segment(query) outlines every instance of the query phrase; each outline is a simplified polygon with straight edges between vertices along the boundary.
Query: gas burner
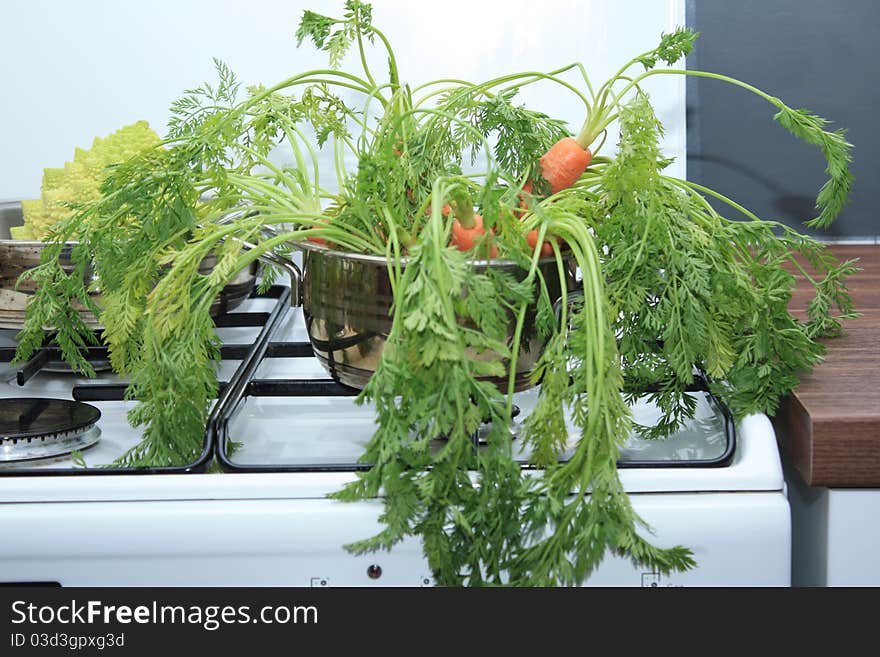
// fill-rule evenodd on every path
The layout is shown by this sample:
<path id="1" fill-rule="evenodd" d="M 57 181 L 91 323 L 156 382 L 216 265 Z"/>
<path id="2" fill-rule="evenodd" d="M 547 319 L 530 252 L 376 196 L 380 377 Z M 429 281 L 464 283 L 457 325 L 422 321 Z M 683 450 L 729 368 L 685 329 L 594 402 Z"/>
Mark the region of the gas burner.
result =
<path id="1" fill-rule="evenodd" d="M 2 398 L 0 402 L 0 463 L 52 458 L 92 446 L 98 441 L 101 433 L 96 424 L 101 416 L 101 411 L 91 405 L 80 402 L 58 399 L 32 398 Z"/>

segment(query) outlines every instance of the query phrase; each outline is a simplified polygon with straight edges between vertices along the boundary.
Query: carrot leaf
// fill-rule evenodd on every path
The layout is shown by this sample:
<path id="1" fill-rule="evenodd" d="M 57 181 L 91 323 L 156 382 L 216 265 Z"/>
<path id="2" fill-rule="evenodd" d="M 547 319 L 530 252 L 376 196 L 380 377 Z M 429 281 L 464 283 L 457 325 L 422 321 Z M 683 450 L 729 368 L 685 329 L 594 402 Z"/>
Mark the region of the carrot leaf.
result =
<path id="1" fill-rule="evenodd" d="M 797 137 L 808 143 L 819 147 L 827 163 L 826 172 L 830 177 L 820 190 L 815 204 L 821 213 L 805 223 L 808 227 L 826 228 L 832 223 L 849 199 L 854 178 L 849 169 L 852 146 L 846 139 L 846 130 L 829 131 L 825 129 L 829 122 L 806 109 L 792 109 L 780 103 L 782 109 L 773 117 L 780 125 Z"/>
<path id="2" fill-rule="evenodd" d="M 671 65 L 688 55 L 692 50 L 699 33 L 687 28 L 679 28 L 669 34 L 663 34 L 657 48 L 637 58 L 637 62 L 642 64 L 646 70 L 653 69 L 659 60 Z"/>

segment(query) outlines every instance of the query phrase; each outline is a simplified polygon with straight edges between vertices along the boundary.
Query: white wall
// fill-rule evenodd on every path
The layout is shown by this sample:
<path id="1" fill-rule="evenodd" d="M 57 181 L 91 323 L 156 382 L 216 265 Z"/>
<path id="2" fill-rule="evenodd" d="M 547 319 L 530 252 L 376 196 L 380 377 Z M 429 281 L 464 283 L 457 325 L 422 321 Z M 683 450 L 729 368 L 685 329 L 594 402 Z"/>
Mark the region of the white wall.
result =
<path id="1" fill-rule="evenodd" d="M 273 84 L 297 72 L 326 65 L 325 57 L 306 45 L 296 50 L 294 32 L 303 8 L 333 15 L 341 14 L 342 1 L 310 0 L 87 0 L 0 0 L 0 74 L 4 97 L 0 105 L 0 201 L 38 196 L 43 167 L 61 166 L 77 147 L 88 147 L 95 136 L 104 136 L 121 126 L 144 118 L 163 135 L 170 104 L 183 90 L 213 79 L 212 56 L 224 60 L 245 84 Z M 601 81 L 631 56 L 651 48 L 661 35 L 684 23 L 684 0 L 555 0 L 549 13 L 533 1 L 519 0 L 375 0 L 374 23 L 388 35 L 396 51 L 403 79 L 417 83 L 440 77 L 460 77 L 474 81 L 509 72 L 552 69 L 574 61 L 584 61 L 594 81 Z M 665 151 L 678 159 L 670 172 L 683 177 L 685 170 L 684 80 L 680 77 L 651 81 L 647 88 L 666 127 Z M 530 105 L 570 121 L 575 131 L 584 119 L 577 100 L 550 86 L 538 86 L 521 97 Z M 376 70 L 386 70 L 380 58 Z"/>

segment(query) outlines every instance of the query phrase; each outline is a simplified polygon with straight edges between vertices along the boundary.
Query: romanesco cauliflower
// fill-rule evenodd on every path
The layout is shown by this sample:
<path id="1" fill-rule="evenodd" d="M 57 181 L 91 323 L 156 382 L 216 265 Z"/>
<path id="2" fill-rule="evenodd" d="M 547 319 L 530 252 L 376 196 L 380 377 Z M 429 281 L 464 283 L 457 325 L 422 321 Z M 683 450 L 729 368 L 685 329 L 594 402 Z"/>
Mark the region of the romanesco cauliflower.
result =
<path id="1" fill-rule="evenodd" d="M 105 169 L 108 165 L 124 161 L 141 151 L 158 144 L 162 139 L 151 129 L 147 121 L 139 121 L 131 125 L 123 127 L 104 139 L 96 137 L 90 150 L 76 149 L 73 161 L 65 163 L 64 168 L 48 168 L 44 170 L 40 199 L 22 201 L 24 225 L 11 229 L 13 239 L 42 240 L 48 233 L 49 229 L 67 216 L 71 211 L 67 204 L 93 201 L 100 197 L 100 186 L 105 174 Z"/>

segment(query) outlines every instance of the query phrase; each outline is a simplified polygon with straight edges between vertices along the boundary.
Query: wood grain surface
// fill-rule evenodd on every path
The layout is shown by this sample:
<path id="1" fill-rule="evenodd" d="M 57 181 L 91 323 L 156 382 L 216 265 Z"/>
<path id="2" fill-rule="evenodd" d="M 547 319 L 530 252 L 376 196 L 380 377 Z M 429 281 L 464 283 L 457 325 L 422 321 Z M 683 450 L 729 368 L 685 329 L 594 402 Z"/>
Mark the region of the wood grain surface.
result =
<path id="1" fill-rule="evenodd" d="M 860 318 L 846 322 L 843 336 L 824 341 L 827 351 L 824 362 L 811 373 L 803 375 L 797 389 L 782 402 L 773 422 L 780 445 L 807 485 L 828 487 L 880 487 L 880 245 L 835 245 L 830 248 L 840 260 L 858 258 L 862 270 L 849 279 L 848 285 Z M 799 276 L 798 287 L 792 299 L 791 310 L 802 317 L 811 295 L 803 278 Z"/>

